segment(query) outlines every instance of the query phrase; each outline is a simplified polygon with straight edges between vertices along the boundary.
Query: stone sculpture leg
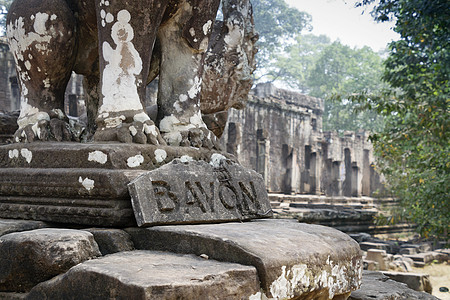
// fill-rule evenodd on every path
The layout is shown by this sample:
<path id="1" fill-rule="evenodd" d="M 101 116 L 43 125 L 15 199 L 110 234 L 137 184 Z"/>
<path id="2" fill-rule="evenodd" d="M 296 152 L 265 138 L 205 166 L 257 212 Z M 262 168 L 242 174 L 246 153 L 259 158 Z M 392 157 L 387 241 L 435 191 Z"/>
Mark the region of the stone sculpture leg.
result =
<path id="1" fill-rule="evenodd" d="M 97 119 L 97 130 L 94 136 L 95 141 L 111 140 L 126 142 L 165 144 L 158 130 L 144 110 L 143 103 L 151 56 L 151 52 L 156 36 L 156 31 L 161 20 L 166 7 L 167 1 L 142 0 L 130 2 L 120 1 L 96 0 L 96 7 L 98 24 L 100 56 L 100 100 Z"/>
<path id="2" fill-rule="evenodd" d="M 64 92 L 71 73 L 75 58 L 75 47 L 76 43 L 75 28 L 76 22 L 72 12 L 64 0 L 16 0 L 11 7 L 7 19 L 7 35 L 15 58 L 17 71 L 21 88 L 21 110 L 18 122 L 19 127 L 14 138 L 16 142 L 31 142 L 35 140 L 71 140 L 71 135 L 68 128 L 67 117 L 64 113 Z"/>
<path id="3" fill-rule="evenodd" d="M 158 31 L 158 36 L 161 46 L 161 56 L 158 98 L 158 118 L 160 131 L 169 145 L 179 146 L 177 145 L 212 148 L 218 148 L 215 135 L 208 130 L 202 119 L 200 108 L 200 95 L 202 79 L 204 55 L 207 48 L 212 27 L 214 23 L 219 1 L 213 0 L 204 1 L 192 0 L 181 0 L 175 8 L 169 6 L 167 15 L 173 16 L 162 23 Z"/>

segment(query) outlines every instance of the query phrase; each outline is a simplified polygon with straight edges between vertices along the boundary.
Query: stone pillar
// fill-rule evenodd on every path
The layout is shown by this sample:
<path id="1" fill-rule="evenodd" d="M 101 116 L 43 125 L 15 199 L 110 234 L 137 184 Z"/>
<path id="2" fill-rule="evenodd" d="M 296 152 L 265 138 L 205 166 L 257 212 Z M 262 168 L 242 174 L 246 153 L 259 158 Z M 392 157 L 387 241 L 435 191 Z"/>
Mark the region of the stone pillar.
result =
<path id="1" fill-rule="evenodd" d="M 281 159 L 283 163 L 283 170 L 285 170 L 285 172 L 282 176 L 281 188 L 283 193 L 287 194 L 291 194 L 292 190 L 292 176 L 293 154 L 293 148 L 287 144 L 283 144 L 282 147 Z"/>
<path id="2" fill-rule="evenodd" d="M 352 185 L 352 170 L 351 157 L 351 153 L 349 148 L 345 148 L 344 151 L 344 161 L 345 175 L 343 183 L 342 192 L 343 196 L 350 197 L 352 196 L 352 190 L 353 192 Z"/>
<path id="3" fill-rule="evenodd" d="M 256 171 L 263 176 L 265 184 L 268 190 L 270 190 L 270 177 L 269 170 L 270 148 L 270 141 L 268 137 L 268 131 L 263 129 L 257 129 L 257 154 Z"/>
<path id="4" fill-rule="evenodd" d="M 369 150 L 364 149 L 363 152 L 362 181 L 362 187 L 361 192 L 363 196 L 370 196 L 371 192 L 370 188 L 371 176 L 371 170 L 369 156 Z"/>
<path id="5" fill-rule="evenodd" d="M 360 185 L 359 183 L 361 182 L 360 177 L 361 177 L 359 173 L 360 173 L 360 168 L 358 168 L 356 164 L 352 164 L 351 173 L 351 196 L 353 197 L 357 197 L 361 196 L 360 191 Z"/>
<path id="6" fill-rule="evenodd" d="M 234 155 L 238 157 L 241 140 L 241 127 L 239 123 L 231 122 L 228 125 L 228 137 L 226 147 L 227 152 Z"/>

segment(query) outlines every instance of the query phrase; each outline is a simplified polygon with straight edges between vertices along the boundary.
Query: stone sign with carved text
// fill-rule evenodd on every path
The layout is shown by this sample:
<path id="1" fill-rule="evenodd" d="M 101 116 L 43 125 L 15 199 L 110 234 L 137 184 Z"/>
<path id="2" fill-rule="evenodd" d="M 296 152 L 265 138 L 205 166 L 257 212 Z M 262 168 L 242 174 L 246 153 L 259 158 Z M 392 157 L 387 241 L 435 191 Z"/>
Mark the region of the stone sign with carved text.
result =
<path id="1" fill-rule="evenodd" d="M 209 163 L 202 161 L 196 161 L 182 162 L 178 160 L 142 175 L 128 184 L 136 219 L 138 226 L 145 226 L 157 224 L 198 223 L 227 221 L 271 217 L 272 213 L 262 177 L 255 172 L 230 161 L 223 158 L 223 160 L 213 160 Z"/>

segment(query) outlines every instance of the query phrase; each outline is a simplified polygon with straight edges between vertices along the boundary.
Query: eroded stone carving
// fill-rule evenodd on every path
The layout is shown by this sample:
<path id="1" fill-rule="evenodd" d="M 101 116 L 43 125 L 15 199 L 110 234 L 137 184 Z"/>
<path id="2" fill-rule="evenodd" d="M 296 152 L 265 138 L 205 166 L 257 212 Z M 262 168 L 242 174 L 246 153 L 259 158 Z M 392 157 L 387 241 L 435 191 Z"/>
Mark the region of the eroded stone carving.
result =
<path id="1" fill-rule="evenodd" d="M 250 1 L 223 0 L 223 21 L 215 21 L 220 0 L 182 0 L 160 1 L 151 0 L 139 1 L 132 4 L 123 1 L 39 0 L 16 0 L 11 7 L 7 20 L 7 33 L 11 50 L 14 54 L 21 88 L 21 111 L 18 121 L 19 128 L 14 136 L 15 142 L 31 142 L 37 140 L 72 140 L 73 136 L 67 117 L 64 113 L 63 93 L 72 71 L 84 75 L 88 118 L 88 132 L 94 135 L 94 141 L 113 141 L 217 148 L 216 137 L 209 131 L 202 118 L 201 109 L 208 113 L 215 113 L 240 104 L 234 99 L 241 99 L 251 86 L 250 74 L 253 70 L 254 41 L 258 38 L 254 32 Z M 157 127 L 144 110 L 143 104 L 146 84 L 158 75 L 159 79 Z M 209 39 L 214 28 L 213 39 Z"/>

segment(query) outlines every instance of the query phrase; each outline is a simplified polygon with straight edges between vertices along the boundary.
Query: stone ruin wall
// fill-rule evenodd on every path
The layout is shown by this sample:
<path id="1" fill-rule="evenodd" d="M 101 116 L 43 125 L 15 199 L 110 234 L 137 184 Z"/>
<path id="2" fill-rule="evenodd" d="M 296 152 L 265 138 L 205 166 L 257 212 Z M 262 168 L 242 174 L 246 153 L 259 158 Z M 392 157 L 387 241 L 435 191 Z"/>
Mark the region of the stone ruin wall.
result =
<path id="1" fill-rule="evenodd" d="M 346 132 L 344 137 L 339 137 L 336 132 L 322 132 L 323 100 L 277 88 L 270 84 L 259 84 L 250 93 L 246 108 L 242 110 L 230 110 L 227 126 L 221 140 L 225 150 L 235 155 L 243 165 L 259 172 L 264 178 L 268 191 L 272 193 L 359 197 L 364 196 L 373 196 L 383 188 L 380 177 L 373 169 L 374 157 L 371 143 L 367 141 L 368 134 L 364 132 Z M 19 89 L 17 83 L 13 58 L 4 39 L 0 43 L 0 112 L 19 110 Z M 82 86 L 82 76 L 73 74 L 66 91 L 66 112 L 71 116 L 81 116 L 84 112 L 84 94 Z M 153 85 L 147 93 L 148 98 L 153 98 L 156 94 Z"/>
<path id="2" fill-rule="evenodd" d="M 372 144 L 367 140 L 368 132 L 345 132 L 344 137 L 340 137 L 336 132 L 322 132 L 323 100 L 277 88 L 268 83 L 257 85 L 250 94 L 247 106 L 243 111 L 231 110 L 227 127 L 222 138 L 227 151 L 235 155 L 244 166 L 249 167 L 262 174 L 269 192 L 288 194 L 307 194 L 333 196 L 345 196 L 349 197 L 372 196 L 383 190 L 382 180 L 373 168 L 374 160 Z"/>
<path id="3" fill-rule="evenodd" d="M 19 109 L 19 91 L 16 76 L 14 60 L 13 56 L 9 49 L 6 38 L 4 37 L 0 37 L 0 111 L 14 111 Z"/>

